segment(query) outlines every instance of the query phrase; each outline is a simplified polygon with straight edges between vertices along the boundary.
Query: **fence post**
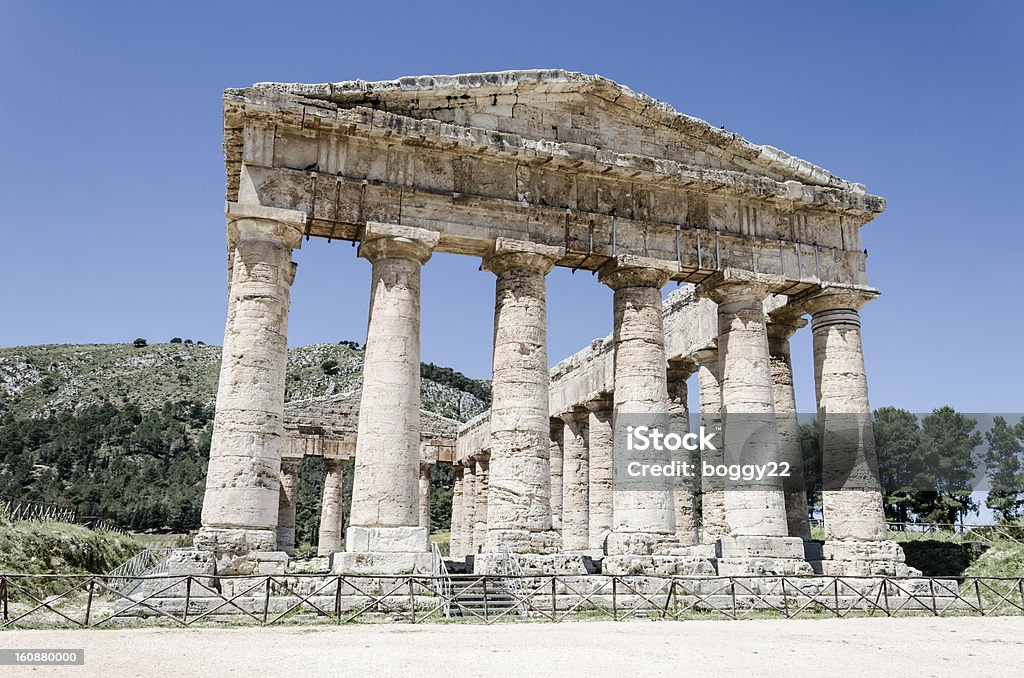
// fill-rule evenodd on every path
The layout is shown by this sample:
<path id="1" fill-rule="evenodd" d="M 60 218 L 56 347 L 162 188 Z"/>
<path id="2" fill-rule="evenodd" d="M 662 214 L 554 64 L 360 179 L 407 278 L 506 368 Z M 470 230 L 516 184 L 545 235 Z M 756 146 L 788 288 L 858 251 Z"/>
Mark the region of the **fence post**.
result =
<path id="1" fill-rule="evenodd" d="M 88 628 L 90 625 L 92 604 L 94 595 L 95 577 L 90 577 L 88 589 L 86 608 L 85 621 L 84 627 Z"/>
<path id="2" fill-rule="evenodd" d="M 934 578 L 929 578 L 932 607 L 933 615 L 938 616 L 937 608 L 935 591 L 934 586 Z"/>
<path id="3" fill-rule="evenodd" d="M 556 617 L 557 611 L 557 597 L 556 593 L 557 583 L 557 575 L 553 575 L 551 579 L 551 606 L 552 622 L 557 621 Z"/>
<path id="4" fill-rule="evenodd" d="M 6 576 L 0 575 L 0 597 L 2 597 L 3 614 L 3 618 L 6 622 L 9 618 L 8 601 L 8 588 Z"/>
<path id="5" fill-rule="evenodd" d="M 187 618 L 189 611 L 192 583 L 192 575 L 187 575 L 186 582 L 186 592 L 182 623 L 187 625 Z"/>
<path id="6" fill-rule="evenodd" d="M 612 575 L 612 598 L 613 620 L 618 621 L 617 608 L 617 575 Z"/>
<path id="7" fill-rule="evenodd" d="M 408 579 L 409 591 L 409 598 L 411 619 L 411 623 L 416 624 L 415 598 L 414 593 L 414 579 L 411 575 Z"/>
<path id="8" fill-rule="evenodd" d="M 980 591 L 980 587 L 978 578 L 974 578 L 974 584 L 976 596 L 978 604 L 979 610 L 982 616 L 985 616 L 984 606 L 982 597 Z"/>
<path id="9" fill-rule="evenodd" d="M 341 621 L 341 595 L 343 575 L 339 574 L 337 577 L 334 610 L 339 625 Z"/>
<path id="10" fill-rule="evenodd" d="M 266 579 L 265 593 L 263 611 L 263 619 L 262 624 L 265 625 L 267 624 L 269 608 L 269 604 L 271 589 L 271 577 L 268 575 Z"/>
<path id="11" fill-rule="evenodd" d="M 884 605 L 884 609 L 888 617 L 892 616 L 889 603 L 889 597 L 888 593 L 889 585 L 889 578 L 887 577 L 883 580 L 882 587 Z"/>
<path id="12" fill-rule="evenodd" d="M 490 623 L 489 614 L 488 587 L 488 581 L 489 575 L 483 575 L 483 587 L 484 609 L 484 617 L 485 623 Z"/>
<path id="13" fill-rule="evenodd" d="M 786 593 L 786 578 L 784 575 L 781 579 L 781 585 L 783 605 L 784 613 L 787 619 L 791 618 L 789 612 L 788 601 Z"/>

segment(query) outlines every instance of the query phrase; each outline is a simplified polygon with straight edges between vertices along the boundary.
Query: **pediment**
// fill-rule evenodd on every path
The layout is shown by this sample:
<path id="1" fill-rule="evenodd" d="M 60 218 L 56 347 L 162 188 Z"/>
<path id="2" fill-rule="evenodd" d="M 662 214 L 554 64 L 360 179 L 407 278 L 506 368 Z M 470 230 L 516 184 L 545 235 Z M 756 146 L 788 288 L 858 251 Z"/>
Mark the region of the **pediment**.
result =
<path id="1" fill-rule="evenodd" d="M 548 140 L 566 144 L 577 144 L 620 153 L 670 160 L 691 167 L 731 171 L 781 182 L 786 181 L 864 193 L 863 185 L 839 179 L 826 170 L 770 146 L 753 144 L 740 136 L 675 110 L 672 106 L 603 77 L 559 70 L 533 70 L 444 76 L 417 76 L 388 81 L 370 82 L 360 80 L 320 84 L 260 83 L 245 91 L 275 92 L 306 99 L 330 102 L 340 108 L 371 108 L 414 118 L 514 134 L 530 140 Z"/>

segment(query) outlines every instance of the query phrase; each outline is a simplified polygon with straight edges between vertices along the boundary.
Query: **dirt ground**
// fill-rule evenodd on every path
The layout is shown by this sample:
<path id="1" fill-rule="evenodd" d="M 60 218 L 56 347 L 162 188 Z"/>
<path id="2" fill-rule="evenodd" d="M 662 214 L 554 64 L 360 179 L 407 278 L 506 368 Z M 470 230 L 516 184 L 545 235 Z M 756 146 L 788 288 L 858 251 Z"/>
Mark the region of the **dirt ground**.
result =
<path id="1" fill-rule="evenodd" d="M 1024 617 L 1008 618 L 929 618 L 814 620 L 567 622 L 500 625 L 354 625 L 338 627 L 159 629 L 63 631 L 0 631 L 0 648 L 85 648 L 85 666 L 71 667 L 0 668 L 0 675 L 131 676 L 327 676 L 544 676 L 607 675 L 630 676 L 808 676 L 970 676 L 1007 675 L 1020 671 L 1024 658 Z"/>

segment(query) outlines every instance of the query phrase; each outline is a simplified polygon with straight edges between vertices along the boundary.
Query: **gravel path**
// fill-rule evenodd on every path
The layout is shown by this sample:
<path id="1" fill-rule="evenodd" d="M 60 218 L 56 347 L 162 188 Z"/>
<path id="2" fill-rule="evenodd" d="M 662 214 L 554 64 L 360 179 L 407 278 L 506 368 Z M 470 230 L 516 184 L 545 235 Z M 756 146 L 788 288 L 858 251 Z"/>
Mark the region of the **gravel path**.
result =
<path id="1" fill-rule="evenodd" d="M 786 676 L 897 676 L 1004 675 L 1018 671 L 1024 662 L 1024 618 L 930 618 L 815 620 L 569 622 L 504 625 L 355 625 L 340 627 L 160 629 L 65 631 L 0 631 L 0 648 L 85 648 L 85 667 L 0 668 L 0 675 L 136 676 L 195 676 L 212 677 L 289 675 L 398 676 L 578 676 L 584 674 L 630 676 Z"/>

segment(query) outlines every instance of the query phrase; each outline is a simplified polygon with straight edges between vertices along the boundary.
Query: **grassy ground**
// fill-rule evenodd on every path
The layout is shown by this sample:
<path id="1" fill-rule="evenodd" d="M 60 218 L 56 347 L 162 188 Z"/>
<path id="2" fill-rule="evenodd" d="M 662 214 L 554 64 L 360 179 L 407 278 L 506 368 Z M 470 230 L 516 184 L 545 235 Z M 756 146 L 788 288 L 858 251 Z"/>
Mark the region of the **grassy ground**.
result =
<path id="1" fill-rule="evenodd" d="M 92 530 L 83 526 L 54 522 L 19 521 L 11 524 L 0 524 L 0 572 L 24 574 L 105 574 L 143 549 L 143 545 L 131 538 L 112 533 Z M 55 579 L 18 580 L 19 584 L 38 595 L 63 591 L 70 587 L 67 580 Z"/>

